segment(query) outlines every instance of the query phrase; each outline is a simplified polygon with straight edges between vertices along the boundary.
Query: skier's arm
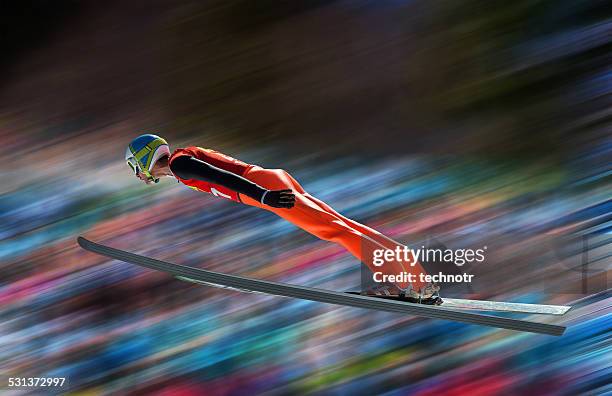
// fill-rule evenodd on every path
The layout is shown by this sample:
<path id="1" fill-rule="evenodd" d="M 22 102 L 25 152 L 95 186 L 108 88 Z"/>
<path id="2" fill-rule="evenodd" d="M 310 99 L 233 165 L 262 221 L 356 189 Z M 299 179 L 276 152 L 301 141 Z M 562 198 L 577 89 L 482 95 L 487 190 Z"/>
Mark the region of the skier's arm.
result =
<path id="1" fill-rule="evenodd" d="M 264 204 L 275 207 L 284 208 L 289 208 L 293 207 L 295 201 L 295 197 L 291 190 L 268 190 L 250 181 L 245 178 L 214 166 L 191 156 L 184 155 L 178 157 L 172 161 L 170 168 L 174 174 L 183 179 L 194 179 L 209 182 L 223 186 L 254 199 Z"/>

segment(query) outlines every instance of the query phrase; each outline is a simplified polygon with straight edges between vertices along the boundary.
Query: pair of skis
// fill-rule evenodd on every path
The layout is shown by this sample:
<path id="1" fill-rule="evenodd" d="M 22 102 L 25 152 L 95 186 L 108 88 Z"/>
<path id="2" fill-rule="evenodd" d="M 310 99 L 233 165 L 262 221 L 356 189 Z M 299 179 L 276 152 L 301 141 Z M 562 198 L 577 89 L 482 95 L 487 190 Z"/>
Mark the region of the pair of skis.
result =
<path id="1" fill-rule="evenodd" d="M 470 310 L 535 313 L 561 315 L 568 311 L 571 307 L 563 306 L 514 303 L 442 298 L 445 302 L 440 306 L 418 304 L 395 300 L 333 291 L 255 279 L 209 271 L 182 265 L 175 264 L 139 255 L 92 242 L 82 237 L 77 237 L 78 245 L 87 250 L 111 258 L 171 274 L 181 280 L 213 286 L 235 289 L 242 291 L 297 298 L 314 301 L 390 312 L 408 314 L 430 318 L 441 319 L 520 331 L 560 336 L 566 330 L 563 326 L 489 315 L 474 312 Z"/>

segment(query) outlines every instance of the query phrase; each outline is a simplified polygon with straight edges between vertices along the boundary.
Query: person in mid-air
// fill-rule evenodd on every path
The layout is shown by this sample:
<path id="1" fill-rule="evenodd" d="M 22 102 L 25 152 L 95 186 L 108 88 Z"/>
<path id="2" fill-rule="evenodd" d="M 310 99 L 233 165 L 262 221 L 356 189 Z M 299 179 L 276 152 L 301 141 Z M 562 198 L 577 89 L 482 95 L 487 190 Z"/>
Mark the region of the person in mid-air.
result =
<path id="1" fill-rule="evenodd" d="M 410 300 L 431 304 L 439 304 L 438 287 L 419 281 L 418 273 L 426 273 L 419 262 L 415 263 L 411 266 L 402 262 L 388 261 L 381 267 L 374 266 L 371 259 L 366 252 L 371 252 L 375 249 L 395 249 L 404 246 L 375 230 L 348 218 L 340 214 L 327 204 L 306 192 L 300 184 L 288 173 L 281 169 L 266 169 L 256 165 L 249 164 L 213 150 L 194 146 L 176 149 L 171 153 L 167 141 L 160 137 L 152 134 L 144 134 L 134 139 L 127 147 L 125 159 L 136 176 L 147 184 L 157 183 L 162 176 L 173 177 L 190 188 L 230 200 L 270 211 L 318 238 L 340 244 L 373 271 L 388 274 L 411 273 L 416 275 L 416 281 L 411 283 L 401 282 L 385 286 L 383 292 L 378 289 L 372 294 L 383 295 L 399 295 Z"/>

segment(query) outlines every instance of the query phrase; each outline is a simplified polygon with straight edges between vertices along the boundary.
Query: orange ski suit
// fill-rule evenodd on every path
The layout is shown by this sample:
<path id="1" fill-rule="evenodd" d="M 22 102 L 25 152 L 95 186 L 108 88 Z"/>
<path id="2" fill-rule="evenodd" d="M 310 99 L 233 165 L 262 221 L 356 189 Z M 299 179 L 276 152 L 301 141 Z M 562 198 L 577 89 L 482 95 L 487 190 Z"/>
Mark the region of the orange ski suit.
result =
<path id="1" fill-rule="evenodd" d="M 322 201 L 307 193 L 299 183 L 288 173 L 281 169 L 266 169 L 256 165 L 247 164 L 215 151 L 193 147 L 185 149 L 178 149 L 171 155 L 170 162 L 178 156 L 187 154 L 212 164 L 220 168 L 231 171 L 264 188 L 271 190 L 291 189 L 295 196 L 295 205 L 291 208 L 276 208 L 265 205 L 245 195 L 229 191 L 219 194 L 226 187 L 190 180 L 177 179 L 192 188 L 237 201 L 272 212 L 307 232 L 321 239 L 337 243 L 346 248 L 352 255 L 365 264 L 374 272 L 380 272 L 387 275 L 396 275 L 404 272 L 415 274 L 416 278 L 412 285 L 415 290 L 425 287 L 425 283 L 420 281 L 419 274 L 426 273 L 419 262 L 412 266 L 406 262 L 386 261 L 383 266 L 378 267 L 373 264 L 372 253 L 374 249 L 404 249 L 403 245 L 389 238 L 377 231 L 344 216 Z M 396 285 L 404 289 L 410 285 L 406 282 L 395 282 Z M 190 185 L 198 183 L 197 188 Z"/>

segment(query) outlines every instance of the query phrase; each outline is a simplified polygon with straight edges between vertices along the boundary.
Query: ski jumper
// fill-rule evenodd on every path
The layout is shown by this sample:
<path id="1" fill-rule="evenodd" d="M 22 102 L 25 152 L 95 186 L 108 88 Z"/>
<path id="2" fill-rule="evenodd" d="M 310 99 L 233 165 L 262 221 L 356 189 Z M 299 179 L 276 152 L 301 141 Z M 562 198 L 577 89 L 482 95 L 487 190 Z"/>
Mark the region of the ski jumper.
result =
<path id="1" fill-rule="evenodd" d="M 217 184 L 194 179 L 183 179 L 175 176 L 178 180 L 192 189 L 264 209 L 274 213 L 307 232 L 321 239 L 337 243 L 343 246 L 354 256 L 374 272 L 380 272 L 386 275 L 395 275 L 405 272 L 417 275 L 412 285 L 417 291 L 426 285 L 419 280 L 419 273 L 426 273 L 419 262 L 412 266 L 404 262 L 386 261 L 384 265 L 379 267 L 373 264 L 372 253 L 374 249 L 403 249 L 403 245 L 389 238 L 377 231 L 342 215 L 325 203 L 306 192 L 303 188 L 292 176 L 282 169 L 267 169 L 238 160 L 216 151 L 193 146 L 175 150 L 169 158 L 169 165 L 178 157 L 184 155 L 191 156 L 221 169 L 238 175 L 268 190 L 291 189 L 295 197 L 295 205 L 291 208 L 275 208 L 261 203 L 250 197 Z M 404 289 L 410 285 L 406 282 L 396 282 L 396 285 Z"/>

